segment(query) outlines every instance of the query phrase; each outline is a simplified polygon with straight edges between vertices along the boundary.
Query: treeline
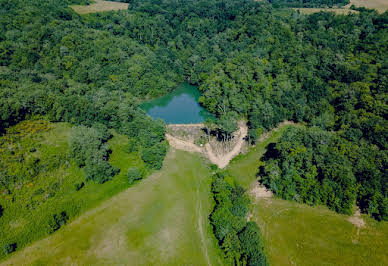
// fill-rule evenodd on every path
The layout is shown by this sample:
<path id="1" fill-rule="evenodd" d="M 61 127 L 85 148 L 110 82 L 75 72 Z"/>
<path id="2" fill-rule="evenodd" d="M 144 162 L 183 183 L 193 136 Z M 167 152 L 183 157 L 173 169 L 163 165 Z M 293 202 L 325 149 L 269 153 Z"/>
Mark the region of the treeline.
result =
<path id="1" fill-rule="evenodd" d="M 235 184 L 230 180 L 234 180 L 225 172 L 218 172 L 213 177 L 211 190 L 216 204 L 213 211 L 210 216 L 210 221 L 214 229 L 214 233 L 225 256 L 225 260 L 228 265 L 269 265 L 266 256 L 261 235 L 260 230 L 255 222 L 247 221 L 250 201 L 243 188 Z"/>
<path id="2" fill-rule="evenodd" d="M 388 220 L 387 175 L 387 153 L 371 147 L 363 140 L 356 144 L 339 137 L 336 133 L 325 131 L 317 127 L 307 128 L 292 127 L 288 129 L 276 144 L 270 144 L 262 160 L 264 164 L 259 170 L 260 182 L 273 191 L 276 195 L 285 199 L 306 203 L 311 205 L 318 204 L 323 204 L 340 213 L 352 215 L 356 201 L 361 210 L 370 214 L 378 220 Z"/>

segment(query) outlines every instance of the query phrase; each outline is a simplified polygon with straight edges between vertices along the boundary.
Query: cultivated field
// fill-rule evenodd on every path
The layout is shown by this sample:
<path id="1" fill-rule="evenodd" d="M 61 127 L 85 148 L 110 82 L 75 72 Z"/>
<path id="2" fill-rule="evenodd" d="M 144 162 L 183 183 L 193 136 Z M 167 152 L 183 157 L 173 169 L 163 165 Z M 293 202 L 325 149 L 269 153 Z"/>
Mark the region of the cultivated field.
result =
<path id="1" fill-rule="evenodd" d="M 74 5 L 70 6 L 73 10 L 79 14 L 86 14 L 100 12 L 118 10 L 127 10 L 128 8 L 128 3 L 115 2 L 111 1 L 95 0 L 93 4 L 87 5 Z"/>
<path id="2" fill-rule="evenodd" d="M 216 265 L 220 263 L 218 250 L 208 222 L 208 216 L 212 207 L 212 201 L 210 191 L 210 172 L 205 163 L 199 156 L 172 149 L 167 155 L 163 169 L 132 187 L 108 200 L 99 206 L 89 211 L 48 238 L 39 241 L 12 256 L 4 265 L 40 264 L 53 265 L 65 264 L 86 265 L 186 265 Z"/>
<path id="3" fill-rule="evenodd" d="M 353 0 L 349 1 L 352 2 L 346 7 L 350 7 L 350 5 L 354 5 L 357 7 L 363 7 L 372 9 L 376 9 L 379 13 L 384 13 L 387 9 L 388 11 L 388 1 L 386 0 Z"/>
<path id="4" fill-rule="evenodd" d="M 317 13 L 322 11 L 325 12 L 333 12 L 337 14 L 346 15 L 353 13 L 358 13 L 358 11 L 349 9 L 350 8 L 292 8 L 295 10 L 299 10 L 300 12 L 301 13 L 306 14 L 310 14 Z"/>
<path id="5" fill-rule="evenodd" d="M 256 221 L 261 228 L 264 236 L 268 258 L 271 265 L 388 265 L 388 254 L 386 250 L 388 243 L 388 222 L 378 222 L 362 215 L 362 219 L 366 222 L 365 227 L 359 228 L 351 223 L 348 216 L 338 214 L 322 206 L 311 207 L 306 205 L 275 198 L 252 199 L 255 203 L 250 215 L 252 220 Z M 250 190 L 257 184 L 256 179 L 260 158 L 265 151 L 265 146 L 279 138 L 287 127 L 283 127 L 269 136 L 247 154 L 238 156 L 227 168 L 235 177 L 238 183 Z"/>
<path id="6" fill-rule="evenodd" d="M 350 3 L 342 8 L 292 8 L 295 10 L 299 10 L 301 13 L 306 14 L 310 14 L 320 12 L 322 11 L 327 12 L 333 12 L 337 14 L 347 15 L 353 13 L 358 13 L 358 11 L 352 10 L 350 8 L 351 4 L 357 7 L 363 7 L 376 10 L 380 13 L 384 13 L 388 8 L 388 0 L 351 0 Z"/>

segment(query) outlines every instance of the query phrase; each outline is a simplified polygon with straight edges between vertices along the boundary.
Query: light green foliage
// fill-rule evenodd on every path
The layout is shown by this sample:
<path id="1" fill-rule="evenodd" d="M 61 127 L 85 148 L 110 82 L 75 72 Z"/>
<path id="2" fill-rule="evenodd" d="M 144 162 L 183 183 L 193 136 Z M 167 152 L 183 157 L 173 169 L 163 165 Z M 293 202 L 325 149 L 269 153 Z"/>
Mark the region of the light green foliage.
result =
<path id="1" fill-rule="evenodd" d="M 134 167 L 130 168 L 129 168 L 127 172 L 127 176 L 130 184 L 132 184 L 136 181 L 141 180 L 143 178 L 143 174 L 138 168 Z"/>
<path id="2" fill-rule="evenodd" d="M 74 127 L 71 132 L 70 137 L 70 142 L 69 146 L 70 156 L 74 159 L 78 166 L 83 167 L 86 175 L 86 180 L 92 180 L 98 183 L 103 183 L 109 180 L 118 173 L 119 169 L 113 167 L 107 162 L 110 151 L 109 147 L 104 143 L 112 136 L 107 133 L 107 129 L 104 125 L 98 126 L 90 128 L 82 126 Z"/>

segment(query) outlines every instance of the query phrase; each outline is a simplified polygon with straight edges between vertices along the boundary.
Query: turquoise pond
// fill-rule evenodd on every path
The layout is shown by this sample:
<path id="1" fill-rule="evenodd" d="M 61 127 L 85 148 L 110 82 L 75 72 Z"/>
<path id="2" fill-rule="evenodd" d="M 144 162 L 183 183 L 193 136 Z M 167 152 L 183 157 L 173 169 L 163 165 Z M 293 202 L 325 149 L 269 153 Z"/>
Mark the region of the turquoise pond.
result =
<path id="1" fill-rule="evenodd" d="M 209 117 L 213 116 L 203 108 L 198 102 L 200 95 L 199 89 L 184 82 L 172 92 L 162 97 L 148 101 L 142 104 L 141 107 L 150 116 L 155 119 L 161 118 L 168 124 L 187 124 L 204 122 Z"/>

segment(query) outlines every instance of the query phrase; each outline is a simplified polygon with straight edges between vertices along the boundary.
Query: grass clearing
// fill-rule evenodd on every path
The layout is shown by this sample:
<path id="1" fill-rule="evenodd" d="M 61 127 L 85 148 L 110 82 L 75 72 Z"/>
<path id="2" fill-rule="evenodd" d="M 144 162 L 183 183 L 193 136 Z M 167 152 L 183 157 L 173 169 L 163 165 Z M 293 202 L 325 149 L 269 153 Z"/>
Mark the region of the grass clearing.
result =
<path id="1" fill-rule="evenodd" d="M 348 221 L 349 216 L 338 214 L 329 210 L 323 206 L 316 206 L 312 207 L 294 202 L 273 198 L 269 199 L 259 199 L 255 204 L 252 213 L 253 219 L 257 222 L 261 229 L 265 240 L 267 253 L 271 265 L 388 265 L 388 255 L 386 251 L 388 244 L 388 222 L 377 222 L 363 215 L 363 218 L 366 222 L 366 226 L 358 231 L 357 227 Z"/>
<path id="2" fill-rule="evenodd" d="M 16 253 L 7 260 L 3 265 L 42 264 L 71 264 L 84 265 L 121 264 L 142 265 L 146 264 L 173 265 L 205 265 L 209 262 L 213 265 L 220 264 L 219 251 L 207 219 L 213 204 L 210 191 L 210 171 L 203 159 L 197 155 L 171 149 L 167 155 L 162 170 L 150 176 L 136 185 L 105 201 L 100 205 L 82 215 L 74 221 L 49 237 L 36 242 L 32 245 Z"/>
<path id="3" fill-rule="evenodd" d="M 256 199 L 251 212 L 251 217 L 261 228 L 270 265 L 388 265 L 388 255 L 386 251 L 388 244 L 388 222 L 377 222 L 364 215 L 362 217 L 366 222 L 366 226 L 359 229 L 348 220 L 349 216 L 338 214 L 323 206 L 316 206 L 312 207 L 307 205 L 275 198 L 268 199 Z M 256 183 L 256 174 L 258 170 L 260 157 L 264 154 L 266 145 L 277 140 L 287 127 L 284 127 L 270 135 L 264 142 L 258 144 L 246 154 L 236 157 L 228 168 L 239 184 L 249 190 Z"/>
<path id="4" fill-rule="evenodd" d="M 101 12 L 111 11 L 120 10 L 127 10 L 128 8 L 128 3 L 116 2 L 111 1 L 95 0 L 93 4 L 87 5 L 71 5 L 70 7 L 77 13 L 81 15 L 86 14 Z"/>

